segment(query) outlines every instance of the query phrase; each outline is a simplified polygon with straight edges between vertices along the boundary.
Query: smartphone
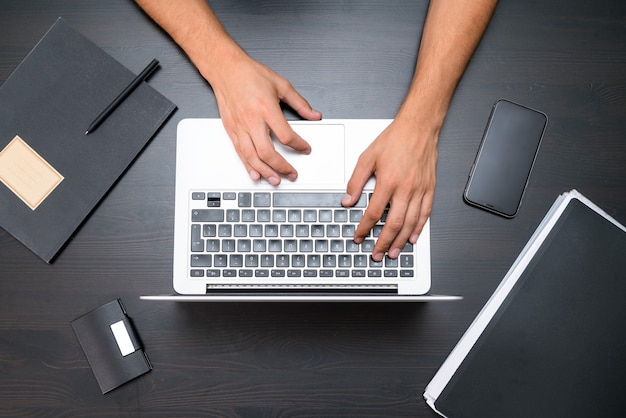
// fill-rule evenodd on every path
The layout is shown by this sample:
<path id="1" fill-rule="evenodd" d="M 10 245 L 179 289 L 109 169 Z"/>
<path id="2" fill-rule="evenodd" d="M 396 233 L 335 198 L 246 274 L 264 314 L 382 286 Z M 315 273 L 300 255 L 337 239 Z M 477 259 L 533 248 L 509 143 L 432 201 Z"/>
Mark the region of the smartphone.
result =
<path id="1" fill-rule="evenodd" d="M 547 115 L 541 112 L 501 98 L 494 104 L 476 157 L 470 172 L 464 192 L 464 200 L 470 204 L 508 218 L 513 218 L 518 212 L 547 123 Z"/>

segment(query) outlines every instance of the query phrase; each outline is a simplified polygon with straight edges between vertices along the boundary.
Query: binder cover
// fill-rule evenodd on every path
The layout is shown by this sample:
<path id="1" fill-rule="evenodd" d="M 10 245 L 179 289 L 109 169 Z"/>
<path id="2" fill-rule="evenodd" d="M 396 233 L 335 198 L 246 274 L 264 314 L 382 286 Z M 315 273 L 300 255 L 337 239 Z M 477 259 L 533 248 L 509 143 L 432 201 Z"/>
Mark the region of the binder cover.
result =
<path id="1" fill-rule="evenodd" d="M 152 367 L 141 345 L 135 329 L 127 315 L 120 300 L 116 299 L 82 316 L 71 322 L 72 327 L 86 356 L 102 392 L 104 394 L 129 381 L 151 370 Z"/>
<path id="2" fill-rule="evenodd" d="M 626 399 L 623 394 L 626 371 L 626 340 L 623 329 L 626 322 L 626 229 L 598 207 L 576 191 L 560 196 L 497 289 L 427 387 L 424 396 L 434 410 L 446 417 L 555 417 L 622 416 L 626 408 Z"/>
<path id="3" fill-rule="evenodd" d="M 0 226 L 15 237 L 46 262 L 50 262 L 79 226 L 176 108 L 174 104 L 144 82 L 92 133 L 85 135 L 86 128 L 134 78 L 134 74 L 59 18 L 56 22 L 0 88 Z"/>

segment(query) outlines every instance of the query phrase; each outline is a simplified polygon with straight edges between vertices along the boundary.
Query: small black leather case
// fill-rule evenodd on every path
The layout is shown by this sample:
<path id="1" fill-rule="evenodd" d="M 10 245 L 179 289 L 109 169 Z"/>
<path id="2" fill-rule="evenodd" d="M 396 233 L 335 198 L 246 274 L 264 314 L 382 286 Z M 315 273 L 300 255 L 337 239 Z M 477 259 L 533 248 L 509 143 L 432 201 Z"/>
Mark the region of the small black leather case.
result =
<path id="1" fill-rule="evenodd" d="M 71 325 L 78 339 L 103 394 L 108 392 L 137 377 L 151 370 L 152 366 L 141 344 L 137 333 L 120 300 L 116 299 L 72 321 Z"/>

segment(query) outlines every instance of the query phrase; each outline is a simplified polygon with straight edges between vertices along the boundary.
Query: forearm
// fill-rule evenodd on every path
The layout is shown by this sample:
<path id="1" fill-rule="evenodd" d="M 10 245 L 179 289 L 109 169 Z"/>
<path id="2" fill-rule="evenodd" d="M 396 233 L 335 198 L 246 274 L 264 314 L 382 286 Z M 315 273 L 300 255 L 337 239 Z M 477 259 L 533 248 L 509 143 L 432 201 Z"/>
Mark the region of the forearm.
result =
<path id="1" fill-rule="evenodd" d="M 203 76 L 210 83 L 217 82 L 220 76 L 220 72 L 237 60 L 246 56 L 245 52 L 237 45 L 227 33 L 222 25 L 205 0 L 170 1 L 166 0 L 135 0 L 138 5 L 158 24 L 162 27 L 185 52 Z"/>
<path id="2" fill-rule="evenodd" d="M 496 6 L 498 0 L 431 0 L 424 28 L 414 75 L 407 95 L 398 113 L 398 117 L 413 120 L 424 128 L 423 121 L 420 116 L 428 115 L 431 128 L 438 132 L 442 125 L 455 89 L 468 63 L 486 28 Z"/>

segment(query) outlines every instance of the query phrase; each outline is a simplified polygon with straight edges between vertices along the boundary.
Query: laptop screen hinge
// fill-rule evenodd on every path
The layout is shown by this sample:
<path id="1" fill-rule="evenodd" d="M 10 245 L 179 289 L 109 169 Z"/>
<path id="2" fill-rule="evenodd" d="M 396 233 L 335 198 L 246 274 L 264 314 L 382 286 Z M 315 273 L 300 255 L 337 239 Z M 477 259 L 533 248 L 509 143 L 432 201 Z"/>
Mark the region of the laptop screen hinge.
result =
<path id="1" fill-rule="evenodd" d="M 391 284 L 369 284 L 365 285 L 335 284 L 206 284 L 206 294 L 223 293 L 247 293 L 251 292 L 258 293 L 317 293 L 334 294 L 339 293 L 344 294 L 348 293 L 357 294 L 398 294 L 398 289 L 397 285 Z"/>

